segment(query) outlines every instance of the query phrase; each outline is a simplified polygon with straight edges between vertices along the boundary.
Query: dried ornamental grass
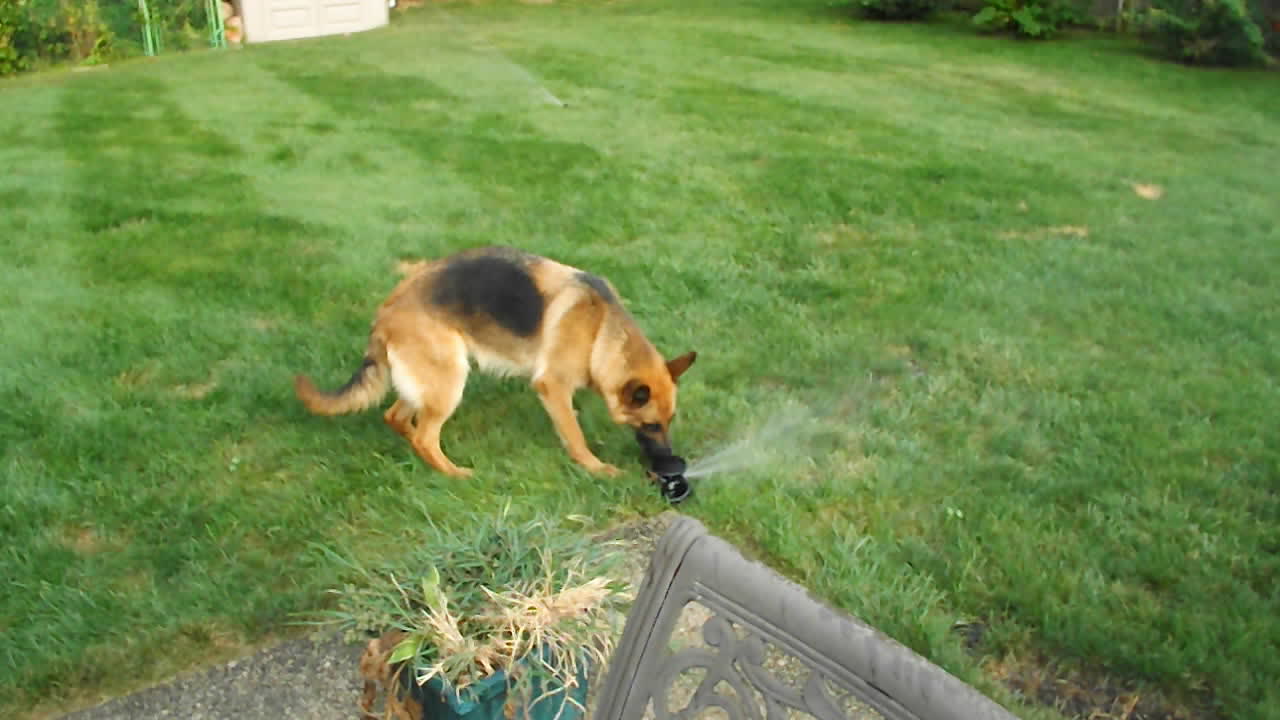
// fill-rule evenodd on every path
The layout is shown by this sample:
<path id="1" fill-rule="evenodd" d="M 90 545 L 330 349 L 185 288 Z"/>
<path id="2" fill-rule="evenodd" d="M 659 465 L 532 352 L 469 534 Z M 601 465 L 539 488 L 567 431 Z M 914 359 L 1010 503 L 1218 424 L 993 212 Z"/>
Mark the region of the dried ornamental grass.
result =
<path id="1" fill-rule="evenodd" d="M 471 684 L 505 670 L 510 696 L 521 699 L 526 710 L 543 697 L 563 692 L 567 703 L 577 705 L 572 696 L 586 670 L 602 667 L 612 652 L 620 621 L 632 599 L 621 545 L 601 542 L 540 514 L 524 522 L 513 521 L 509 505 L 494 515 L 476 514 L 444 528 L 428 520 L 429 530 L 395 566 L 370 571 L 351 561 L 345 561 L 360 577 L 334 593 L 339 596 L 338 609 L 326 613 L 329 622 L 336 621 L 352 632 L 379 634 L 396 628 L 407 633 L 388 658 L 388 664 L 404 663 L 421 685 L 436 677 L 462 695 Z M 544 689 L 536 699 L 530 694 L 536 686 Z"/>

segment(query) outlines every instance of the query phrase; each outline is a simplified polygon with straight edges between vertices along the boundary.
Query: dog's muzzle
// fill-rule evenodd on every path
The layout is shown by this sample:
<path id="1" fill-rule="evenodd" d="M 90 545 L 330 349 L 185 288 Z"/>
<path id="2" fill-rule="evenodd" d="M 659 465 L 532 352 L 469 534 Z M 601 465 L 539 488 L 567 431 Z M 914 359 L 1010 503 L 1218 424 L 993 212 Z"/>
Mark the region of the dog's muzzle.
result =
<path id="1" fill-rule="evenodd" d="M 635 437 L 646 457 L 650 459 L 669 456 L 673 454 L 669 443 L 663 438 L 655 437 L 651 434 L 641 430 L 635 430 Z"/>

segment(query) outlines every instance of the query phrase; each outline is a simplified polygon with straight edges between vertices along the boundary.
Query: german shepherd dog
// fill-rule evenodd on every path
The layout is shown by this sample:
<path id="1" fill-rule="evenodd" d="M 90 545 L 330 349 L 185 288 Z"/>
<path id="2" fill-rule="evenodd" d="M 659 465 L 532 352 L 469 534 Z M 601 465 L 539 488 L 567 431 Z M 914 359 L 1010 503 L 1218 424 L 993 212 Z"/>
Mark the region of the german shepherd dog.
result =
<path id="1" fill-rule="evenodd" d="M 441 429 L 460 403 L 472 360 L 480 371 L 529 378 L 571 459 L 593 473 L 616 475 L 619 469 L 598 459 L 587 445 L 573 406 L 574 392 L 586 386 L 603 397 L 613 422 L 634 428 L 638 442 L 649 451 L 670 452 L 669 430 L 677 407 L 677 380 L 697 359 L 694 351 L 667 361 L 641 331 L 612 285 L 602 277 L 512 248 L 490 247 L 463 251 L 442 259 L 400 263 L 404 276 L 376 312 L 362 365 L 344 386 L 334 392 L 319 391 L 306 375 L 295 376 L 295 390 L 302 403 L 316 415 L 332 415 L 362 411 L 379 402 L 392 384 L 398 397 L 384 415 L 384 421 L 406 439 L 425 462 L 448 476 L 468 476 L 472 471 L 457 466 L 440 450 Z"/>

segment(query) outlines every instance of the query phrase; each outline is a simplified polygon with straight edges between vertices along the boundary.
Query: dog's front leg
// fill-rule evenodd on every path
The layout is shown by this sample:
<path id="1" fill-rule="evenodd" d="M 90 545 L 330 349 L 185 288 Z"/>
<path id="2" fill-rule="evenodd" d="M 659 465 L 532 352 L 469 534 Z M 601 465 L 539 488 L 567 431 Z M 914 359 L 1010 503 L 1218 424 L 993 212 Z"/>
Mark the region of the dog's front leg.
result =
<path id="1" fill-rule="evenodd" d="M 565 448 L 572 459 L 590 472 L 613 476 L 621 472 L 617 467 L 603 462 L 592 453 L 587 444 L 573 407 L 573 389 L 571 385 L 548 377 L 543 377 L 536 380 L 533 385 L 554 425 Z"/>

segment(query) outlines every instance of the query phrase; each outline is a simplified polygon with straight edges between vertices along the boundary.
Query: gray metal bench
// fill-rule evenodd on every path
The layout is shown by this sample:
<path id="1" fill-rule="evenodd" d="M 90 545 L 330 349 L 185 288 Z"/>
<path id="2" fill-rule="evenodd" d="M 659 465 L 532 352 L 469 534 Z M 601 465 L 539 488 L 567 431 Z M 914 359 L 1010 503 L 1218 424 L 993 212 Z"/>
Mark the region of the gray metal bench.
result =
<path id="1" fill-rule="evenodd" d="M 885 718 L 892 720 L 1006 720 L 1016 717 L 958 679 L 878 631 L 820 603 L 807 592 L 761 564 L 749 561 L 730 544 L 712 535 L 697 520 L 682 515 L 668 529 L 658 543 L 606 675 L 592 720 L 691 720 L 695 718 L 754 720 Z"/>

